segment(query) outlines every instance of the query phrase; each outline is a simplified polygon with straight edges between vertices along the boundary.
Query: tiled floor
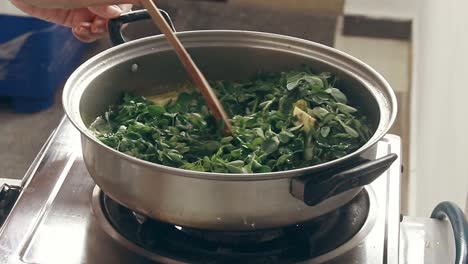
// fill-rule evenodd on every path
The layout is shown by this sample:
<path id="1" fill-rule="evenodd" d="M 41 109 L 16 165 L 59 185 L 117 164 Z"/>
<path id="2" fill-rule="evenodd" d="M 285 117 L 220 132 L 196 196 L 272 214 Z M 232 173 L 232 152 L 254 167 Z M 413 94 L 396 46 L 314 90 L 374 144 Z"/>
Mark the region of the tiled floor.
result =
<path id="1" fill-rule="evenodd" d="M 0 105 L 0 171 L 0 178 L 11 178 L 20 179 L 22 178 L 49 135 L 58 124 L 62 116 L 62 108 L 58 97 L 57 103 L 51 108 L 43 112 L 34 114 L 19 114 L 11 112 L 7 100 L 3 99 Z M 59 97 L 60 93 L 56 95 Z"/>

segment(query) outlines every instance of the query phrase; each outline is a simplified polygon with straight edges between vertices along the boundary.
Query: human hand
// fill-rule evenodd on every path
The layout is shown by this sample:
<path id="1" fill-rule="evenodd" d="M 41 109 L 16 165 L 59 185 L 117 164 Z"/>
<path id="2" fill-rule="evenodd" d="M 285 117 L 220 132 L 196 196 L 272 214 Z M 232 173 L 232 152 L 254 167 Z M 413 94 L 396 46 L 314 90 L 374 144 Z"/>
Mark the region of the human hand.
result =
<path id="1" fill-rule="evenodd" d="M 80 8 L 94 6 L 104 6 L 108 5 L 127 4 L 138 4 L 140 0 L 19 0 L 23 3 L 32 6 L 44 8 L 63 8 L 67 9 L 76 8 Z"/>
<path id="2" fill-rule="evenodd" d="M 79 7 L 68 8 L 68 5 L 63 5 L 66 7 L 55 7 L 49 8 L 50 5 L 45 5 L 48 7 L 41 7 L 28 3 L 31 2 L 40 2 L 40 0 L 35 0 L 31 1 L 27 0 L 10 0 L 14 5 L 24 12 L 34 17 L 72 28 L 72 31 L 76 38 L 84 42 L 92 42 L 107 35 L 107 23 L 109 19 L 117 17 L 122 13 L 130 11 L 133 4 L 106 5 L 96 6 L 95 4 L 88 7 L 79 5 L 74 5 Z M 68 0 L 68 2 L 86 2 L 84 1 L 80 1 Z M 62 2 L 59 0 L 55 1 L 58 2 Z"/>

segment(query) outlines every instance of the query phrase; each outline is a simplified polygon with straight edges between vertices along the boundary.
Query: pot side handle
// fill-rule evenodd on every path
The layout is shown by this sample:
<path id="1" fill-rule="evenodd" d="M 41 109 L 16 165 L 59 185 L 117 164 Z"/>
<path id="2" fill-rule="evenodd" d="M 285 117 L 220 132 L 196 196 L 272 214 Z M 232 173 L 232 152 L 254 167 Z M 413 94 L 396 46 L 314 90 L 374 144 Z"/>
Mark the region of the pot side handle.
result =
<path id="1" fill-rule="evenodd" d="M 345 166 L 337 169 L 325 171 L 319 175 L 298 177 L 293 179 L 291 185 L 291 194 L 295 197 L 301 200 L 306 204 L 310 206 L 314 206 L 329 198 L 354 188 L 364 186 L 370 184 L 387 170 L 398 157 L 396 154 L 392 153 L 381 158 L 374 160 L 361 159 Z"/>
<path id="2" fill-rule="evenodd" d="M 122 26 L 129 23 L 138 21 L 142 20 L 146 20 L 151 18 L 149 13 L 144 9 L 141 10 L 133 11 L 123 14 L 115 19 L 110 19 L 108 23 L 108 29 L 112 45 L 115 46 L 122 44 L 126 42 L 122 34 Z M 173 31 L 176 32 L 174 25 L 169 15 L 165 10 L 159 9 L 161 14 L 168 23 Z"/>

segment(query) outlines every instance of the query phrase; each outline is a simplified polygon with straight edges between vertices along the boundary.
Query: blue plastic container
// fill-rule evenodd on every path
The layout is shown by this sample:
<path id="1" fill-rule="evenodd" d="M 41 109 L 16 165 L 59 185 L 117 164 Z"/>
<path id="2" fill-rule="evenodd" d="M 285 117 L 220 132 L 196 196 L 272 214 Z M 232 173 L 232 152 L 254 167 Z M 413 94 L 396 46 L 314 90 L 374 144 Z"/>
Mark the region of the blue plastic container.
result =
<path id="1" fill-rule="evenodd" d="M 20 112 L 37 112 L 48 108 L 53 105 L 56 91 L 79 65 L 88 45 L 77 40 L 72 34 L 70 29 L 30 17 L 0 15 L 0 24 L 3 28 L 0 32 L 0 96 L 11 97 L 13 111 Z"/>

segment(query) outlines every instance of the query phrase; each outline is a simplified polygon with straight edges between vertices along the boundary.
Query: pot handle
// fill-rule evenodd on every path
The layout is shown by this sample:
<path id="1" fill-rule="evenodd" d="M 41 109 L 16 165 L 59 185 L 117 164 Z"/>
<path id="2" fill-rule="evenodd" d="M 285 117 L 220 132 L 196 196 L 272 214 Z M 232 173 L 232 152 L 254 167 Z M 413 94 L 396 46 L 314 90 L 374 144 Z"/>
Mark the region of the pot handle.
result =
<path id="1" fill-rule="evenodd" d="M 310 206 L 314 206 L 329 198 L 354 188 L 364 186 L 370 184 L 387 170 L 398 157 L 396 154 L 392 153 L 375 160 L 360 159 L 352 163 L 339 168 L 326 171 L 318 175 L 298 177 L 293 179 L 291 185 L 291 194 L 295 197 L 301 200 L 306 204 Z"/>
<path id="2" fill-rule="evenodd" d="M 116 18 L 109 20 L 108 25 L 108 29 L 111 41 L 114 47 L 115 46 L 122 44 L 126 42 L 122 34 L 121 28 L 125 24 L 142 20 L 146 20 L 151 18 L 150 14 L 149 14 L 145 8 L 141 10 L 133 11 L 123 14 Z M 165 10 L 159 9 L 161 14 L 168 23 L 173 31 L 176 32 L 174 25 L 169 15 Z"/>

